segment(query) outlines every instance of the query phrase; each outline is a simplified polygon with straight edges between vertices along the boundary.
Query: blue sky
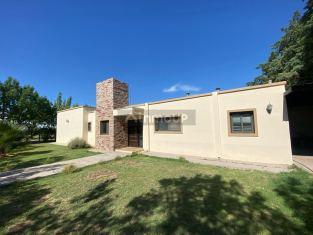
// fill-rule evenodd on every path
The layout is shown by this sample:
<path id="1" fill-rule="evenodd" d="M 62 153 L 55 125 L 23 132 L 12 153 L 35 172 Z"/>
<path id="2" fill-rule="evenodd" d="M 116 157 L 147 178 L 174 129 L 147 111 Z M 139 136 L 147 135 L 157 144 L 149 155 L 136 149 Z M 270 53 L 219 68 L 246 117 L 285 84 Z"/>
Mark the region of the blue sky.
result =
<path id="1" fill-rule="evenodd" d="M 280 29 L 286 25 L 295 10 L 302 10 L 304 3 L 300 0 L 138 0 L 96 0 L 92 1 L 70 0 L 0 0 L 0 81 L 4 80 L 11 75 L 23 84 L 31 84 L 41 93 L 53 101 L 60 90 L 66 96 L 72 96 L 75 103 L 95 105 L 95 83 L 112 76 L 130 84 L 131 103 L 140 103 L 174 97 L 183 96 L 186 89 L 191 90 L 193 94 L 212 91 L 217 87 L 224 89 L 242 87 L 260 73 L 255 66 L 266 60 L 271 46 L 281 35 Z"/>

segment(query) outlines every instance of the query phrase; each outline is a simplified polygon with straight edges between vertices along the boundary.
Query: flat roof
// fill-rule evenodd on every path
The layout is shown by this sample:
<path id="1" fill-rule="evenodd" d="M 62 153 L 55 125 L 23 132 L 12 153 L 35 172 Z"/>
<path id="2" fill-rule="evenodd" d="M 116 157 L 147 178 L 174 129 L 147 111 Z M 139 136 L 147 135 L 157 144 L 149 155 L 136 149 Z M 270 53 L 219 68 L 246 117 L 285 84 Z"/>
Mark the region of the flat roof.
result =
<path id="1" fill-rule="evenodd" d="M 70 108 L 58 111 L 57 112 L 57 113 L 62 112 L 68 111 L 81 108 L 86 108 L 94 110 L 97 108 L 90 106 L 84 105 L 82 106 L 72 107 Z"/>
<path id="2" fill-rule="evenodd" d="M 280 82 L 268 83 L 266 84 L 250 86 L 240 88 L 225 90 L 214 91 L 217 92 L 219 93 L 217 94 L 226 94 L 231 93 L 244 91 L 258 89 L 272 87 L 286 85 L 287 83 L 286 81 L 282 81 Z M 208 93 L 199 94 L 175 98 L 167 99 L 158 101 L 148 102 L 146 103 L 150 105 L 162 103 L 171 102 L 182 100 L 197 98 L 209 96 L 212 96 L 213 91 Z M 124 108 L 131 107 L 142 106 L 146 104 L 144 103 L 140 104 L 135 104 L 123 107 Z"/>
<path id="3" fill-rule="evenodd" d="M 216 91 L 214 91 L 219 93 L 217 94 L 225 94 L 238 92 L 250 90 L 266 88 L 271 87 L 286 85 L 287 84 L 286 80 L 281 82 L 270 83 L 259 85 L 250 86 L 239 88 L 226 90 L 222 90 Z M 164 103 L 177 101 L 191 99 L 209 96 L 212 96 L 213 91 L 208 93 L 206 93 L 200 94 L 187 96 L 162 100 L 159 101 L 147 102 L 148 106 L 149 105 Z M 79 107 L 74 107 L 67 109 L 58 111 L 58 113 L 75 109 L 84 108 L 93 109 L 93 110 L 97 109 L 95 107 L 87 106 L 77 106 Z M 117 110 L 132 107 L 143 106 L 147 103 L 142 103 L 140 104 L 135 104 L 116 109 Z"/>

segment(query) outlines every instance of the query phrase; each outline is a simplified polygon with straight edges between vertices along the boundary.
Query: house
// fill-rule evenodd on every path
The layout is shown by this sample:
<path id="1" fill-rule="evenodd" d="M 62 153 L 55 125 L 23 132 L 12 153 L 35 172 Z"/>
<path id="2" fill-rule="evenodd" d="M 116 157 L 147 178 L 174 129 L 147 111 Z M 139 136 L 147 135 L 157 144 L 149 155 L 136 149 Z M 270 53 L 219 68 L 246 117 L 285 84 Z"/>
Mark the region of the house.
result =
<path id="1" fill-rule="evenodd" d="M 277 164 L 292 164 L 292 156 L 287 109 L 284 95 L 286 82 L 280 82 L 229 90 L 219 90 L 209 93 L 189 96 L 135 105 L 128 105 L 128 84 L 113 78 L 111 78 L 96 84 L 96 108 L 83 106 L 57 112 L 57 142 L 65 144 L 73 138 L 81 137 L 97 149 L 112 151 L 129 146 L 141 148 L 145 151 L 158 152 L 197 156 L 204 158 L 217 158 L 240 161 Z"/>

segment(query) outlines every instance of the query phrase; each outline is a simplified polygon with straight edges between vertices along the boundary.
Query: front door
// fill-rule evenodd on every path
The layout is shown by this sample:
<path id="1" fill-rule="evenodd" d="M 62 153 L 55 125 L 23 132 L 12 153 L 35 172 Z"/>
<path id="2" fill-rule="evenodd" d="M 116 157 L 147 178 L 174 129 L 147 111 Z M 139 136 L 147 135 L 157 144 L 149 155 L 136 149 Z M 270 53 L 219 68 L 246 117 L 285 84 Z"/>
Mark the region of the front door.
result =
<path id="1" fill-rule="evenodd" d="M 143 145 L 142 141 L 143 135 L 143 121 L 141 120 L 129 120 L 128 123 L 128 146 L 131 147 L 142 147 Z"/>

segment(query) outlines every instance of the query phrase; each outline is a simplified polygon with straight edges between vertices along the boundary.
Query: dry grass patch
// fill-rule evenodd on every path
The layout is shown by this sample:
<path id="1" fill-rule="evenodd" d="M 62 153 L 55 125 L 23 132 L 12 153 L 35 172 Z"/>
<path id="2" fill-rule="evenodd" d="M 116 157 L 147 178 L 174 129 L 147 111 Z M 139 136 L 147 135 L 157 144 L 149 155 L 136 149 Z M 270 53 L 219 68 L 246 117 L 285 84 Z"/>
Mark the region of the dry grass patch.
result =
<path id="1" fill-rule="evenodd" d="M 116 179 L 118 176 L 116 172 L 109 170 L 103 169 L 105 170 L 99 170 L 89 173 L 87 177 L 88 180 L 92 180 L 93 181 L 101 179 L 110 180 Z"/>
<path id="2" fill-rule="evenodd" d="M 23 232 L 24 230 L 30 228 L 34 223 L 34 222 L 30 220 L 25 220 L 27 221 L 22 221 L 17 223 L 10 226 L 9 225 L 8 232 L 10 234 L 19 234 Z"/>
<path id="3" fill-rule="evenodd" d="M 68 174 L 74 173 L 77 169 L 78 168 L 74 165 L 70 164 L 71 165 L 66 165 L 63 170 L 63 173 Z"/>
<path id="4" fill-rule="evenodd" d="M 143 165 L 140 163 L 140 162 L 129 159 L 123 159 L 123 161 L 117 161 L 118 164 L 130 167 L 139 167 Z"/>

